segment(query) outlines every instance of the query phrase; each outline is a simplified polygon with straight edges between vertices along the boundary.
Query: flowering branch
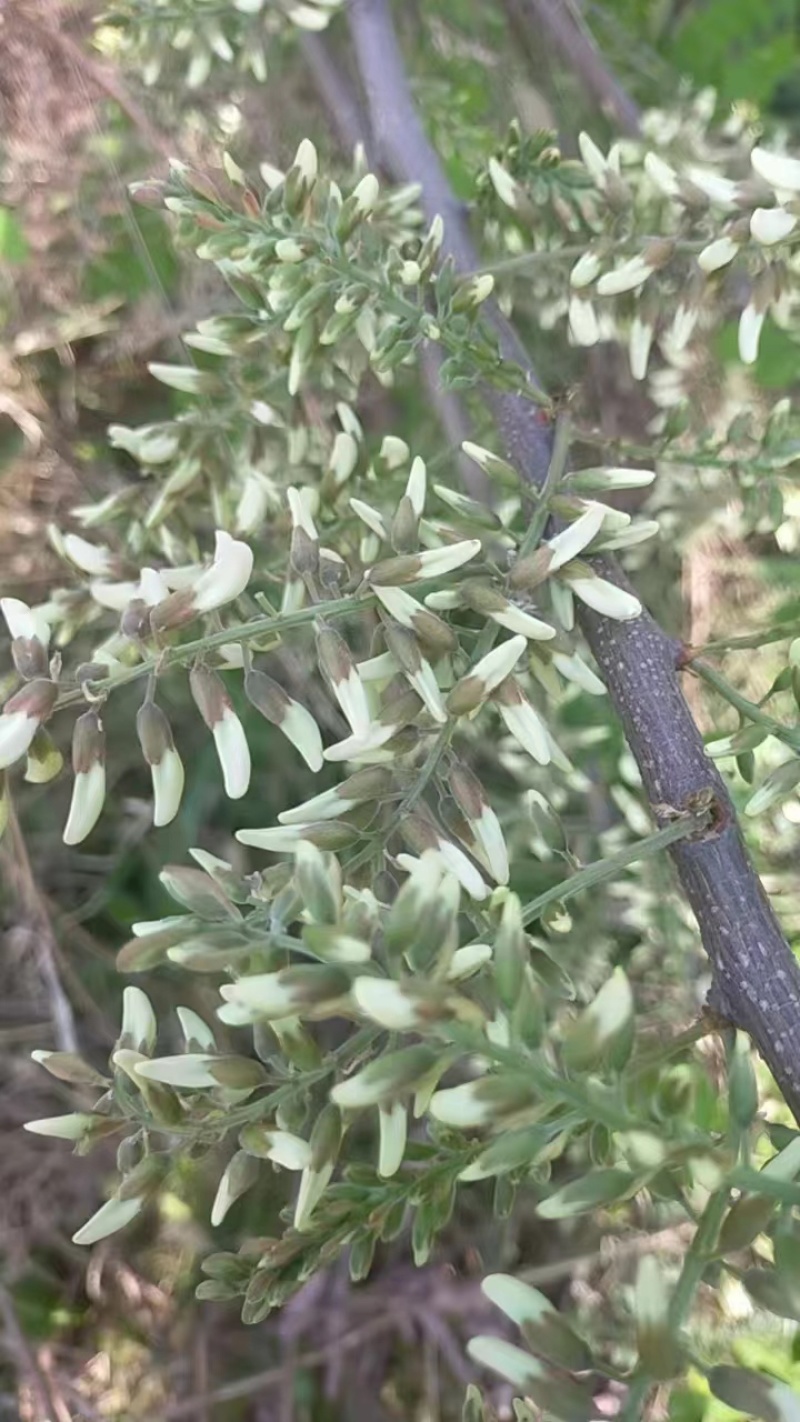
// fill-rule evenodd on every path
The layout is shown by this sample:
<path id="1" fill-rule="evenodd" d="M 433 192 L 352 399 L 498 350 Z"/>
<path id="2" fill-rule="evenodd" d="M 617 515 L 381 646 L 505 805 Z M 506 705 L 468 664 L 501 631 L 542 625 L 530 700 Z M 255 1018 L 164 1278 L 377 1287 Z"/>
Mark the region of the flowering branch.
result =
<path id="1" fill-rule="evenodd" d="M 715 977 L 710 1002 L 716 1011 L 750 1033 L 773 1072 L 797 1118 L 800 1113 L 800 970 L 745 850 L 727 790 L 707 755 L 678 683 L 679 646 L 646 614 L 623 623 L 582 608 L 578 615 L 638 763 L 649 802 L 657 820 L 697 806 L 702 801 L 714 807 L 713 825 L 696 839 L 680 842 L 670 849 L 683 888 L 696 917 Z M 441 214 L 445 224 L 445 246 L 460 271 L 474 271 L 479 264 L 462 212 L 416 113 L 386 0 L 354 0 L 349 11 L 352 36 L 375 139 L 381 157 L 398 180 L 422 182 L 422 204 L 429 218 Z M 542 485 L 551 462 L 551 430 L 544 413 L 513 393 L 490 391 L 487 396 L 509 459 L 531 484 Z M 512 327 L 495 311 L 492 318 L 503 355 L 524 362 L 534 388 L 540 385 Z M 590 560 L 593 571 L 622 590 L 629 585 L 617 565 L 608 558 Z"/>

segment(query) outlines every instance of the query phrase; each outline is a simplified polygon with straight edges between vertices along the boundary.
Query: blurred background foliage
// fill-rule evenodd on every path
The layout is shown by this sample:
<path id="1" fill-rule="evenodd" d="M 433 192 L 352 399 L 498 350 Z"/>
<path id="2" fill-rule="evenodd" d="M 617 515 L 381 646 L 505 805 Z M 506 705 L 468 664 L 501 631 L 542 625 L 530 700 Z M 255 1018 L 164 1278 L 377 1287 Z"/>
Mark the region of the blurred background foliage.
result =
<path id="1" fill-rule="evenodd" d="M 69 1108 L 69 1099 L 28 1060 L 28 1052 L 74 1031 L 85 1054 L 101 1062 L 117 1036 L 122 983 L 113 961 L 133 922 L 170 912 L 156 873 L 198 844 L 239 863 L 242 811 L 224 798 L 210 741 L 181 683 L 171 683 L 169 712 L 185 761 L 195 768 L 177 820 L 149 835 L 149 781 L 131 732 L 137 698 L 119 693 L 110 704 L 113 782 L 108 811 L 84 853 L 61 844 L 68 786 L 28 787 L 2 845 L 4 950 L 0 962 L 0 1321 L 0 1416 L 38 1421 L 78 1418 L 349 1422 L 407 1418 L 436 1422 L 460 1416 L 464 1385 L 473 1375 L 463 1344 L 492 1314 L 477 1285 L 492 1268 L 520 1272 L 607 1336 L 627 1317 L 638 1255 L 657 1246 L 668 1270 L 683 1246 L 669 1218 L 618 1231 L 612 1209 L 598 1233 L 598 1215 L 544 1226 L 524 1203 L 496 1217 L 489 1181 L 465 1190 L 428 1266 L 414 1272 L 405 1237 L 381 1247 L 370 1281 L 354 1287 L 339 1264 L 317 1278 L 278 1316 L 245 1331 L 234 1306 L 195 1303 L 200 1255 L 277 1232 L 287 1176 L 275 1175 L 273 1193 L 247 1196 L 213 1235 L 207 1222 L 219 1170 L 187 1157 L 146 1221 L 87 1256 L 69 1236 L 102 1198 L 112 1152 L 67 1157 L 61 1144 L 22 1135 L 20 1122 Z M 127 183 L 163 171 L 168 154 L 215 166 L 222 146 L 244 165 L 287 164 L 302 135 L 313 137 L 326 167 L 347 162 L 318 97 L 303 33 L 278 23 L 265 44 L 267 77 L 212 53 L 201 85 L 189 86 L 185 49 L 164 48 L 150 86 L 114 18 L 76 0 L 13 0 L 4 10 L 0 74 L 0 561 L 3 593 L 36 602 L 64 576 L 46 531 L 80 505 L 141 479 L 134 462 L 106 442 L 107 425 L 169 418 L 181 400 L 147 375 L 148 360 L 181 358 L 180 333 L 225 301 L 206 265 L 185 259 L 161 215 L 130 203 Z M 568 153 L 584 126 L 604 145 L 612 130 L 519 0 L 439 0 L 395 7 L 419 102 L 460 198 L 475 201 L 475 177 L 514 116 L 528 132 L 552 124 Z M 750 633 L 769 622 L 797 619 L 800 496 L 791 467 L 743 495 L 734 469 L 662 470 L 653 501 L 666 533 L 639 561 L 638 588 L 665 623 L 692 643 Z M 800 24 L 793 0 L 598 0 L 582 9 L 610 67 L 640 106 L 666 108 L 679 90 L 714 86 L 721 115 L 733 104 L 778 120 L 800 139 Z M 570 916 L 549 926 L 587 997 L 617 963 L 626 967 L 642 1004 L 673 1032 L 691 1022 L 706 990 L 705 963 L 665 861 L 657 858 L 573 902 Z M 600 702 L 573 690 L 560 707 L 556 737 L 594 789 L 573 802 L 566 788 L 557 807 L 571 853 L 585 863 L 648 831 L 634 763 Z M 735 1357 L 800 1388 L 800 1335 L 795 1322 L 763 1314 L 744 1291 L 731 1288 L 700 1297 L 696 1324 Z M 796 795 L 749 827 L 750 845 L 793 941 L 800 935 L 800 798 Z M 797 392 L 797 345 L 776 329 L 767 332 L 746 391 L 737 382 L 733 325 L 717 350 L 731 381 L 697 391 L 708 410 Z M 243 823 L 264 825 L 300 796 L 300 784 L 274 730 L 252 712 L 246 722 L 257 773 Z M 588 360 L 588 394 L 608 425 L 644 442 L 648 406 L 605 352 Z M 524 860 L 514 887 L 526 898 L 562 877 L 564 845 L 547 821 L 517 810 L 511 833 Z M 206 981 L 158 971 L 146 983 L 161 1018 L 177 1002 L 211 1013 Z M 442 439 L 421 391 L 392 394 L 391 429 L 413 429 L 421 447 L 438 450 Z M 781 665 L 768 647 L 730 659 L 727 672 L 754 701 L 765 695 Z M 696 1379 L 672 1399 L 673 1422 L 724 1422 L 735 1415 Z M 538 361 L 547 384 L 569 400 L 584 354 L 548 349 L 537 337 Z M 703 1068 L 681 1065 L 698 1114 L 712 1120 L 720 1065 L 708 1044 Z M 510 809 L 515 782 L 490 745 L 475 768 L 499 808 Z M 693 684 L 692 707 L 706 731 L 736 728 Z M 199 27 L 216 14 L 243 24 L 246 52 L 253 16 L 183 0 Z M 376 389 L 363 418 L 382 424 L 388 395 Z M 735 770 L 731 787 L 740 806 L 750 789 Z M 513 765 L 535 791 L 538 771 Z M 126 14 L 146 11 L 144 0 L 128 0 Z M 786 1120 L 768 1094 L 766 1112 Z"/>

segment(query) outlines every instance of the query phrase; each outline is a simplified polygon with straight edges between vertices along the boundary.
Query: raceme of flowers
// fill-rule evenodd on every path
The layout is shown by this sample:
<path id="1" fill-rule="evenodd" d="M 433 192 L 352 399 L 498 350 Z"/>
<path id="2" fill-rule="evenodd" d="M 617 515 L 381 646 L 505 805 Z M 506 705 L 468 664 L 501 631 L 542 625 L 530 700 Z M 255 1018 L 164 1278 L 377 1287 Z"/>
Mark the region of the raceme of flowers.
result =
<path id="1" fill-rule="evenodd" d="M 226 12 L 211 6 L 206 13 L 191 0 L 172 0 L 168 6 L 136 0 L 118 0 L 100 16 L 98 37 L 101 45 L 106 27 L 114 30 L 114 44 L 139 67 L 145 84 L 153 86 L 166 66 L 177 63 L 181 70 L 181 82 L 191 91 L 204 87 L 215 65 L 235 66 L 262 83 L 268 78 L 269 40 L 274 41 L 288 25 L 310 32 L 322 32 L 341 5 L 341 0 L 235 0 Z"/>
<path id="2" fill-rule="evenodd" d="M 510 734 L 540 764 L 565 762 L 529 692 L 536 682 L 556 697 L 564 680 L 595 694 L 604 690 L 596 675 L 569 644 L 576 598 L 607 616 L 626 619 L 641 609 L 633 595 L 598 576 L 581 554 L 638 543 L 656 527 L 566 489 L 553 508 L 570 523 L 531 552 L 520 555 L 515 536 L 499 521 L 491 533 L 470 525 L 471 502 L 443 487 L 436 491 L 448 514 L 463 513 L 445 523 L 425 518 L 428 473 L 419 457 L 412 459 L 397 506 L 385 511 L 351 496 L 338 552 L 323 545 L 315 521 L 316 491 L 291 486 L 286 490 L 290 525 L 285 613 L 240 624 L 227 640 L 219 615 L 245 593 L 255 573 L 250 546 L 219 530 L 211 565 L 142 570 L 138 580 L 113 581 L 117 561 L 111 549 L 69 533 L 60 546 L 102 607 L 122 610 L 115 657 L 105 647 L 70 679 L 48 656 L 51 606 L 31 609 L 15 598 L 0 602 L 9 631 L 14 665 L 22 683 L 0 713 L 0 770 L 26 760 L 26 779 L 41 783 L 59 774 L 63 761 L 46 727 L 63 690 L 86 697 L 73 734 L 73 794 L 64 841 L 77 845 L 91 832 L 102 810 L 106 787 L 103 701 L 119 683 L 147 674 L 147 690 L 136 721 L 139 742 L 152 776 L 155 826 L 167 825 L 179 811 L 185 772 L 166 714 L 157 702 L 157 687 L 172 654 L 190 663 L 190 693 L 214 740 L 226 795 L 240 799 L 250 786 L 251 760 L 244 726 L 220 671 L 242 668 L 245 699 L 286 736 L 315 773 L 327 761 L 382 768 L 356 771 L 339 786 L 284 814 L 287 825 L 250 833 L 249 842 L 283 851 L 312 822 L 356 818 L 367 840 L 381 830 L 382 816 L 366 826 L 364 809 L 378 799 L 389 817 L 420 757 L 441 744 L 441 773 L 453 785 L 448 759 L 453 731 L 490 706 Z M 315 663 L 341 713 L 346 735 L 326 748 L 311 712 L 252 660 L 249 642 L 299 618 L 313 626 Z M 509 875 L 502 836 L 478 783 L 462 785 L 459 836 L 497 883 Z M 441 829 L 436 831 L 447 853 L 458 860 L 462 880 L 480 898 L 489 890 L 476 868 Z M 364 604 L 361 642 L 371 653 L 359 658 L 334 623 L 342 613 L 358 614 Z M 209 646 L 185 655 L 179 638 L 211 615 L 216 627 Z M 646 482 L 647 471 L 599 471 L 611 486 Z M 472 459 L 489 472 L 501 461 L 480 446 L 465 446 Z M 391 453 L 402 468 L 410 451 L 398 440 Z M 550 597 L 549 619 L 532 600 Z M 406 837 L 417 822 L 412 814 L 403 820 Z M 419 823 L 417 838 L 435 833 Z"/>
<path id="3" fill-rule="evenodd" d="M 528 175 L 520 169 L 519 138 L 512 138 L 506 163 L 491 158 L 485 179 L 501 204 L 526 226 L 541 209 L 532 205 L 529 184 L 547 181 L 568 242 L 580 233 L 586 244 L 571 269 L 568 294 L 561 287 L 556 309 L 567 314 L 571 341 L 580 347 L 617 339 L 626 328 L 630 367 L 635 379 L 645 379 L 655 342 L 674 378 L 654 381 L 653 396 L 663 406 L 688 398 L 691 379 L 690 345 L 696 331 L 707 341 L 707 325 L 738 304 L 743 286 L 748 295 L 738 317 L 738 350 L 743 364 L 754 364 L 766 316 L 785 327 L 793 322 L 800 282 L 796 251 L 800 211 L 800 159 L 758 144 L 748 154 L 741 129 L 732 123 L 716 143 L 708 139 L 700 122 L 679 132 L 652 123 L 647 135 L 663 145 L 661 152 L 649 151 L 639 142 L 621 141 L 604 154 L 587 133 L 579 135 L 585 185 L 575 182 L 575 163 L 563 163 L 553 145 L 537 155 Z M 572 182 L 573 205 L 566 213 L 554 185 L 562 168 L 564 182 Z M 540 296 L 555 289 L 553 262 L 542 270 Z M 550 251 L 531 253 L 531 266 L 557 255 L 564 236 Z M 668 157 L 672 148 L 683 155 L 675 164 Z M 698 157 L 686 160 L 686 151 L 695 148 Z"/>

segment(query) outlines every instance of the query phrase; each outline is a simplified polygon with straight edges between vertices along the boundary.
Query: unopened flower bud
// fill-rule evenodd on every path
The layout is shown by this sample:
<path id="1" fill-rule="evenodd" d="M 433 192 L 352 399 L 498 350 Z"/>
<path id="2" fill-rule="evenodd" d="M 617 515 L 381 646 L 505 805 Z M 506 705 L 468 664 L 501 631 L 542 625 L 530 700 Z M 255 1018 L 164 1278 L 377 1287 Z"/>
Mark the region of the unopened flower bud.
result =
<path id="1" fill-rule="evenodd" d="M 347 813 L 363 802 L 382 800 L 396 789 L 392 772 L 388 767 L 370 766 L 356 772 L 332 789 L 320 793 L 300 805 L 281 813 L 278 818 L 281 825 L 302 825 L 316 819 L 334 819 Z"/>
<path id="2" fill-rule="evenodd" d="M 276 725 L 298 750 L 312 771 L 320 770 L 323 762 L 322 739 L 318 725 L 307 709 L 288 695 L 279 684 L 260 670 L 251 669 L 245 674 L 244 687 L 245 695 L 252 705 L 272 724 Z"/>
<path id="3" fill-rule="evenodd" d="M 106 794 L 105 735 L 98 712 L 90 709 L 76 720 L 73 736 L 72 761 L 75 777 L 69 813 L 63 836 L 64 844 L 74 845 L 83 841 L 94 827 L 101 813 Z"/>
<path id="4" fill-rule="evenodd" d="M 520 687 L 513 677 L 508 677 L 494 692 L 493 699 L 508 730 L 526 752 L 538 763 L 544 765 L 550 763 L 552 758 L 549 736 L 545 725 Z"/>
<path id="5" fill-rule="evenodd" d="M 184 788 L 185 775 L 182 761 L 175 747 L 170 724 L 163 710 L 151 701 L 145 701 L 137 715 L 137 734 L 144 757 L 150 767 L 154 798 L 154 825 L 158 827 L 166 825 L 173 820 L 179 808 Z"/>
<path id="6" fill-rule="evenodd" d="M 371 568 L 365 574 L 366 580 L 373 586 L 401 585 L 429 578 L 443 576 L 461 566 L 479 553 L 481 548 L 480 539 L 471 539 L 434 549 L 426 550 L 414 555 L 407 555 L 385 560 Z"/>
<path id="7" fill-rule="evenodd" d="M 221 679 L 209 668 L 198 662 L 190 671 L 190 687 L 193 698 L 205 722 L 213 736 L 222 771 L 226 794 L 233 799 L 241 798 L 246 792 L 250 783 L 251 761 L 249 749 L 244 729 Z"/>
<path id="8" fill-rule="evenodd" d="M 331 1099 L 344 1110 L 354 1110 L 398 1099 L 411 1093 L 419 1082 L 436 1064 L 442 1054 L 426 1046 L 413 1046 L 380 1056 L 354 1075 L 336 1085 L 331 1092 Z"/>
<path id="9" fill-rule="evenodd" d="M 494 689 L 509 675 L 527 646 L 526 637 L 517 635 L 495 648 L 484 657 L 454 686 L 447 699 L 446 706 L 451 715 L 467 715 L 476 709 L 489 697 Z"/>
<path id="10" fill-rule="evenodd" d="M 180 626 L 195 616 L 213 611 L 238 597 L 244 591 L 251 577 L 253 566 L 253 553 L 247 544 L 232 538 L 226 531 L 218 530 L 215 536 L 215 555 L 212 563 L 189 588 L 179 589 L 154 607 L 150 616 L 152 629 L 161 631 Z"/>
<path id="11" fill-rule="evenodd" d="M 7 701 L 0 715 L 0 769 L 10 766 L 26 753 L 40 725 L 49 718 L 57 700 L 58 690 L 56 684 L 42 677 L 26 684 Z"/>
<path id="12" fill-rule="evenodd" d="M 316 645 L 319 664 L 354 734 L 360 737 L 367 735 L 371 723 L 371 713 L 365 690 L 349 649 L 340 634 L 329 624 L 319 623 L 316 632 Z"/>
<path id="13" fill-rule="evenodd" d="M 455 801 L 462 812 L 475 838 L 479 852 L 478 856 L 488 869 L 496 883 L 503 885 L 508 882 L 509 874 L 508 852 L 498 818 L 488 801 L 479 780 L 465 764 L 456 764 L 450 771 L 448 778 L 449 787 Z"/>
<path id="14" fill-rule="evenodd" d="M 316 1121 L 310 1137 L 311 1161 L 302 1174 L 294 1213 L 294 1228 L 301 1232 L 308 1228 L 313 1211 L 322 1196 L 333 1173 L 339 1153 L 343 1132 L 341 1117 L 338 1107 L 332 1103 L 325 1106 Z"/>

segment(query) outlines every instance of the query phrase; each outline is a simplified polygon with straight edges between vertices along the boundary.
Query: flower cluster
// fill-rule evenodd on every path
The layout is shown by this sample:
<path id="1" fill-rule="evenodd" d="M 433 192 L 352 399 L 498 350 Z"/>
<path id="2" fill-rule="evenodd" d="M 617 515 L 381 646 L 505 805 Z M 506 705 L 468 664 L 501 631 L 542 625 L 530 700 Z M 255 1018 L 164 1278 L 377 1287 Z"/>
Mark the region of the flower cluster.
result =
<path id="1" fill-rule="evenodd" d="M 757 144 L 749 150 L 743 124 L 733 116 L 719 135 L 708 136 L 713 97 L 706 94 L 695 100 L 684 124 L 648 122 L 645 141 L 624 140 L 604 153 L 587 133 L 580 134 L 581 164 L 563 161 L 553 145 L 533 160 L 513 133 L 501 158 L 491 159 L 486 177 L 501 211 L 504 207 L 516 229 L 536 223 L 537 234 L 544 191 L 551 210 L 550 246 L 498 265 L 533 271 L 539 296 L 550 313 L 549 324 L 565 314 L 572 344 L 588 347 L 607 340 L 626 340 L 633 378 L 644 381 L 656 346 L 667 368 L 657 371 L 652 385 L 655 402 L 664 406 L 688 398 L 693 378 L 693 338 L 696 332 L 706 343 L 709 326 L 737 308 L 739 356 L 746 366 L 756 362 L 761 332 L 768 314 L 779 325 L 791 324 L 800 286 L 795 252 L 800 218 L 800 160 Z M 558 257 L 569 258 L 576 236 L 581 239 L 565 288 Z"/>
<path id="2" fill-rule="evenodd" d="M 324 31 L 342 0 L 237 0 L 224 15 L 217 6 L 199 7 L 190 0 L 164 5 L 143 4 L 141 0 L 118 0 L 102 15 L 101 26 L 113 28 L 115 43 L 140 70 L 145 85 L 155 85 L 166 66 L 180 65 L 182 83 L 191 91 L 203 87 L 216 65 L 233 66 L 263 83 L 268 77 L 268 44 L 288 25 L 312 32 Z"/>

